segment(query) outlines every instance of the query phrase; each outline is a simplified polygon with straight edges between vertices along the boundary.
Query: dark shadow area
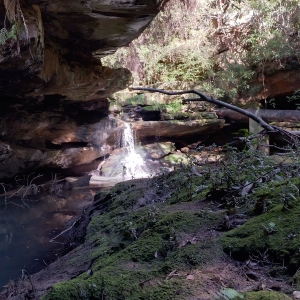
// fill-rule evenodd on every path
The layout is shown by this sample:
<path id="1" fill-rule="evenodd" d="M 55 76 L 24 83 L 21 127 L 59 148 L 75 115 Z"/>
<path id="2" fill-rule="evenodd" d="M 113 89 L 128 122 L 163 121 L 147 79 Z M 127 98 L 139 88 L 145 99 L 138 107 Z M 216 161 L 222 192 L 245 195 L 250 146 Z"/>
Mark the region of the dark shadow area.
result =
<path id="1" fill-rule="evenodd" d="M 300 105 L 300 99 L 298 100 L 290 100 L 289 97 L 293 96 L 293 93 L 289 93 L 291 94 L 287 94 L 280 96 L 268 98 L 265 100 L 261 100 L 260 103 L 260 108 L 267 109 L 286 110 L 296 110 Z"/>

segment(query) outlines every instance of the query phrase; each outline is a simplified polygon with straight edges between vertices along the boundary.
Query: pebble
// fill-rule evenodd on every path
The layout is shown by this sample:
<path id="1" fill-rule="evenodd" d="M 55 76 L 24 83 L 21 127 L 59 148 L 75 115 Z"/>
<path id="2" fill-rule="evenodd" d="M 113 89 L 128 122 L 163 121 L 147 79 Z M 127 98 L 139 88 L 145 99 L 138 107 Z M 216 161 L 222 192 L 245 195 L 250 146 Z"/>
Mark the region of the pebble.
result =
<path id="1" fill-rule="evenodd" d="M 300 299 L 300 291 L 294 291 L 293 293 L 293 297 L 296 299 Z"/>

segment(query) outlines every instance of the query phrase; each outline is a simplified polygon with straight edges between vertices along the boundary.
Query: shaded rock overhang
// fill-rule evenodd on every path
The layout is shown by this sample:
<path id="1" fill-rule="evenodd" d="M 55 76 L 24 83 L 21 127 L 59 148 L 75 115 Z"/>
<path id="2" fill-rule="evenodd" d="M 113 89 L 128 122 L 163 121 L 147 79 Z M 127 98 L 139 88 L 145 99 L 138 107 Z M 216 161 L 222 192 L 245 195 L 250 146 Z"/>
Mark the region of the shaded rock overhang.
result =
<path id="1" fill-rule="evenodd" d="M 118 48 L 127 45 L 141 33 L 167 1 L 153 0 L 48 0 L 0 0 L 0 29 L 5 27 L 9 33 L 14 24 L 18 25 L 19 31 L 16 38 L 7 38 L 0 48 L 0 92 L 2 96 L 11 97 L 42 97 L 46 95 L 59 95 L 68 100 L 79 100 L 83 101 L 104 98 L 113 92 L 127 86 L 131 79 L 130 72 L 125 69 L 114 70 L 102 66 L 99 58 L 112 53 Z"/>

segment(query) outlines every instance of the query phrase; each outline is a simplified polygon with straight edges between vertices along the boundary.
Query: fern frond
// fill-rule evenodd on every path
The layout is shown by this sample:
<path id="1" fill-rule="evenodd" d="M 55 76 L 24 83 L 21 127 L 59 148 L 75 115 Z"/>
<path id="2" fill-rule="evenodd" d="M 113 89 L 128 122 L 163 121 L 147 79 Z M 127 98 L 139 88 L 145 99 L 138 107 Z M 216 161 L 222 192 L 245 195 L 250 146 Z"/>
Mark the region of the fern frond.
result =
<path id="1" fill-rule="evenodd" d="M 6 40 L 7 40 L 8 32 L 6 28 L 2 28 L 0 31 L 0 43 L 1 45 L 5 44 Z"/>

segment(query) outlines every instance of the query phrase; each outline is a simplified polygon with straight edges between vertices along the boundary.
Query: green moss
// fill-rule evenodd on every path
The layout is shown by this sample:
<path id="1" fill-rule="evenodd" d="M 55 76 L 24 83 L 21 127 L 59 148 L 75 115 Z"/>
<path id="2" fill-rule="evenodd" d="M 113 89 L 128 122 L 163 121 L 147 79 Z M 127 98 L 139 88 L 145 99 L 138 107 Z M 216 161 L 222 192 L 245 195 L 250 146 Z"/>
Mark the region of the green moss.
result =
<path id="1" fill-rule="evenodd" d="M 215 113 L 205 112 L 192 112 L 194 113 L 188 112 L 182 112 L 178 111 L 172 112 L 165 112 L 163 115 L 163 119 L 166 120 L 188 120 L 186 119 L 193 120 L 198 120 L 213 119 L 217 119 L 217 117 Z"/>
<path id="2" fill-rule="evenodd" d="M 253 211 L 255 214 L 270 210 L 280 203 L 284 206 L 291 208 L 298 203 L 298 193 L 297 191 L 300 187 L 300 178 L 293 178 L 286 180 L 272 181 L 261 185 L 252 192 L 251 197 L 251 202 L 254 204 Z M 294 200 L 291 195 L 295 196 Z"/>
<path id="3" fill-rule="evenodd" d="M 268 186 L 254 190 L 251 195 L 256 202 L 264 195 L 270 200 L 269 211 L 253 218 L 243 225 L 224 234 L 220 240 L 205 233 L 223 223 L 224 211 L 210 211 L 206 209 L 195 210 L 196 204 L 187 202 L 201 199 L 208 188 L 204 188 L 202 177 L 193 175 L 186 167 L 169 174 L 163 174 L 150 180 L 136 180 L 118 184 L 110 191 L 98 193 L 95 197 L 95 205 L 99 210 L 92 217 L 87 229 L 87 234 L 85 242 L 86 256 L 90 259 L 92 274 L 84 273 L 71 280 L 54 285 L 43 299 L 113 299 L 134 299 L 138 300 L 149 299 L 188 299 L 189 291 L 184 278 L 166 280 L 167 275 L 174 270 L 189 270 L 197 268 L 221 255 L 222 247 L 236 259 L 247 259 L 249 254 L 260 255 L 265 253 L 269 260 L 283 262 L 291 271 L 295 271 L 300 263 L 300 229 L 299 222 L 300 205 L 295 200 L 290 209 L 282 210 L 281 200 L 276 199 L 282 190 L 283 183 L 273 183 Z M 245 294 L 246 299 L 283 299 L 279 293 L 259 292 Z M 70 260 L 72 264 L 77 262 Z"/>
<path id="4" fill-rule="evenodd" d="M 71 280 L 57 284 L 48 292 L 44 299 L 101 299 L 102 295 L 106 299 L 162 299 L 182 299 L 184 279 L 165 280 L 166 276 L 175 268 L 182 269 L 190 269 L 202 265 L 220 253 L 221 247 L 217 241 L 211 238 L 202 237 L 199 233 L 202 229 L 215 227 L 223 221 L 223 214 L 214 212 L 202 211 L 196 212 L 192 209 L 182 209 L 174 203 L 171 210 L 168 201 L 156 202 L 151 201 L 141 208 L 138 204 L 138 199 L 145 197 L 146 190 L 153 189 L 153 194 L 165 199 L 170 199 L 170 189 L 180 185 L 182 192 L 182 201 L 187 195 L 187 190 L 191 191 L 191 186 L 183 182 L 180 170 L 169 174 L 164 174 L 152 180 L 134 181 L 119 184 L 109 191 L 98 193 L 95 197 L 95 206 L 103 209 L 93 216 L 88 226 L 85 244 L 88 250 L 86 254 L 91 260 L 92 276 L 84 273 Z M 197 186 L 199 178 L 187 175 L 186 180 Z"/>
<path id="5" fill-rule="evenodd" d="M 183 176 L 180 182 L 180 185 L 175 185 L 173 189 L 173 193 L 169 196 L 168 203 L 172 204 L 182 202 L 186 202 L 195 200 L 200 199 L 204 199 L 205 196 L 209 190 L 207 186 L 203 184 L 203 180 L 201 177 L 193 176 Z"/>
<path id="6" fill-rule="evenodd" d="M 180 154 L 174 153 L 176 154 L 171 154 L 165 157 L 164 160 L 166 162 L 170 165 L 177 165 L 181 164 L 186 165 L 190 163 L 190 159 L 185 155 L 184 154 Z"/>
<path id="7" fill-rule="evenodd" d="M 217 257 L 221 254 L 222 250 L 219 241 L 210 238 L 205 240 L 202 240 L 194 245 L 190 243 L 181 248 L 176 251 L 170 253 L 161 268 L 167 272 L 170 272 L 175 269 L 191 269 L 203 265 Z"/>
<path id="8" fill-rule="evenodd" d="M 161 104 L 156 104 L 158 105 L 148 105 L 143 107 L 143 110 L 148 111 L 161 111 L 161 108 L 165 105 Z"/>
<path id="9" fill-rule="evenodd" d="M 260 291 L 256 292 L 249 292 L 245 294 L 245 300 L 290 300 L 291 298 L 282 293 L 267 291 Z"/>
<path id="10" fill-rule="evenodd" d="M 248 258 L 251 253 L 260 256 L 265 252 L 269 260 L 282 263 L 287 267 L 290 272 L 295 272 L 300 263 L 300 255 L 299 251 L 300 247 L 300 221 L 299 217 L 300 209 L 300 205 L 294 206 L 292 210 L 282 210 L 282 205 L 278 205 L 268 212 L 251 219 L 243 225 L 226 233 L 221 239 L 225 251 L 230 254 L 235 258 L 239 260 L 244 260 Z"/>
<path id="11" fill-rule="evenodd" d="M 55 285 L 47 295 L 41 298 L 44 300 L 65 300 L 88 299 L 96 299 L 119 300 L 127 299 L 134 300 L 154 300 L 177 299 L 182 299 L 175 293 L 180 289 L 181 283 L 179 280 L 172 280 L 168 281 L 163 279 L 156 279 L 150 282 L 150 278 L 142 272 L 135 271 L 115 270 L 105 269 L 102 271 L 97 273 L 89 278 L 84 282 L 80 281 L 77 279 Z"/>
<path id="12" fill-rule="evenodd" d="M 171 113 L 166 113 L 163 115 L 163 119 L 166 120 L 184 120 L 191 119 L 191 114 L 186 112 L 177 112 L 173 113 L 169 112 Z"/>

